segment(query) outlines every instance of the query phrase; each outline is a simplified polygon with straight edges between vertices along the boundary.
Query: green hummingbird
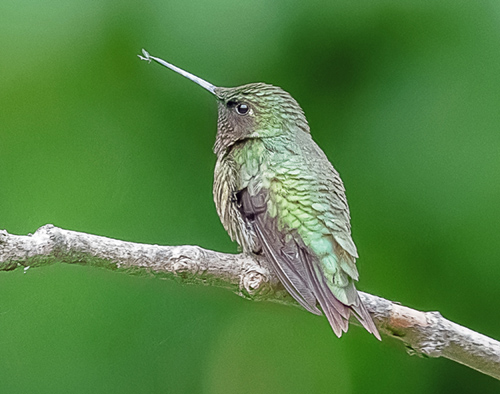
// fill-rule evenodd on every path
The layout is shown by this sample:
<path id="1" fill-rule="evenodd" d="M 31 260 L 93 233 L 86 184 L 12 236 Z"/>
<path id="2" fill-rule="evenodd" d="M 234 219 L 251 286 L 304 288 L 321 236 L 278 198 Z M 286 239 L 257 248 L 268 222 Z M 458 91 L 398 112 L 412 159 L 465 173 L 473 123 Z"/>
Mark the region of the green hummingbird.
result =
<path id="1" fill-rule="evenodd" d="M 263 83 L 253 83 L 231 88 L 217 87 L 143 50 L 142 60 L 158 62 L 198 84 L 214 95 L 218 102 L 218 126 L 214 151 L 217 157 L 215 169 L 213 192 L 216 208 L 221 221 L 232 240 L 236 240 L 244 252 L 263 256 L 286 289 L 303 308 L 317 315 L 325 314 L 335 334 L 339 337 L 348 329 L 349 318 L 352 313 L 368 331 L 380 339 L 378 331 L 370 315 L 361 301 L 354 284 L 358 279 L 358 272 L 355 264 L 358 253 L 351 237 L 350 214 L 342 180 L 324 153 L 313 140 L 303 110 L 291 95 L 278 87 Z"/>

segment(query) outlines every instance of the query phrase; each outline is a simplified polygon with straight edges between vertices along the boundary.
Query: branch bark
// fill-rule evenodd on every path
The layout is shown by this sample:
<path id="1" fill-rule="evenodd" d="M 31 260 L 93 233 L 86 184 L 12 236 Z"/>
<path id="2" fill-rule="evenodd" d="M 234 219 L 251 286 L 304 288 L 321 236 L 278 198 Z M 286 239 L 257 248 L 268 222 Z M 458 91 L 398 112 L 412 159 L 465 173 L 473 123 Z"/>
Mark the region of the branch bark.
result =
<path id="1" fill-rule="evenodd" d="M 162 278 L 176 279 L 186 283 L 211 285 L 226 288 L 243 297 L 257 301 L 269 301 L 298 306 L 294 299 L 286 292 L 275 275 L 268 269 L 264 260 L 243 254 L 233 255 L 206 250 L 196 246 L 158 246 L 121 241 L 94 235 L 61 229 L 49 224 L 38 229 L 33 235 L 19 236 L 0 231 L 0 271 L 7 271 L 22 267 L 36 267 L 59 262 L 97 266 L 134 274 L 148 274 Z M 500 342 L 443 318 L 439 312 L 421 312 L 373 295 L 360 292 L 361 297 L 380 332 L 403 342 L 410 353 L 434 358 L 445 357 L 500 380 Z"/>

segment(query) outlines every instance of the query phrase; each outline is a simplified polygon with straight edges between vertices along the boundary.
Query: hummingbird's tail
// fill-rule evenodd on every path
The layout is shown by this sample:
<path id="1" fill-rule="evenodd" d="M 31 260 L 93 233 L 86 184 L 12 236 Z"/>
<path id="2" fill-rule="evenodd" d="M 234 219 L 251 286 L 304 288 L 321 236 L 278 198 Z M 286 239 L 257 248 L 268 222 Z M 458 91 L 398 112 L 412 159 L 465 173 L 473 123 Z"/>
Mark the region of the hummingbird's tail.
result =
<path id="1" fill-rule="evenodd" d="M 307 264 L 310 281 L 314 289 L 314 293 L 335 334 L 340 338 L 342 333 L 347 332 L 350 315 L 353 314 L 356 318 L 367 331 L 375 336 L 379 340 L 381 340 L 378 330 L 373 321 L 371 316 L 362 302 L 352 281 L 348 284 L 349 290 L 354 299 L 354 304 L 347 305 L 337 299 L 333 293 L 324 276 L 316 269 L 312 268 L 313 265 L 311 260 L 304 256 L 307 260 L 309 264 Z"/>
<path id="2" fill-rule="evenodd" d="M 357 319 L 367 331 L 371 333 L 379 340 L 381 340 L 381 338 L 377 328 L 375 325 L 371 316 L 362 302 L 358 293 L 358 305 L 354 306 L 351 306 L 351 308 L 354 313 L 354 315 Z"/>

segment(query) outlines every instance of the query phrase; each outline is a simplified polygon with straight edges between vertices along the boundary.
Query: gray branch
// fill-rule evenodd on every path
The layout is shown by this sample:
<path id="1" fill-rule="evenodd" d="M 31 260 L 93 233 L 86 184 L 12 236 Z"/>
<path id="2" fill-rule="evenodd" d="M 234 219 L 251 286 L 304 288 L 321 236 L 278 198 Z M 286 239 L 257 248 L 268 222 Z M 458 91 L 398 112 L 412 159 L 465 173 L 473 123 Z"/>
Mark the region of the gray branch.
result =
<path id="1" fill-rule="evenodd" d="M 58 262 L 88 265 L 123 271 L 132 274 L 148 274 L 162 278 L 176 279 L 186 283 L 198 283 L 226 288 L 243 297 L 257 301 L 270 301 L 299 306 L 283 288 L 276 277 L 267 267 L 264 261 L 243 254 L 233 255 L 206 250 L 196 246 L 163 246 L 132 243 L 89 234 L 60 229 L 51 225 L 46 225 L 37 230 L 34 235 L 18 236 L 0 230 L 0 271 L 7 271 L 22 267 L 36 267 Z M 373 295 L 360 292 L 362 299 L 381 333 L 402 341 L 411 353 L 434 358 L 445 357 L 500 380 L 500 342 L 445 319 L 439 312 L 421 312 Z"/>

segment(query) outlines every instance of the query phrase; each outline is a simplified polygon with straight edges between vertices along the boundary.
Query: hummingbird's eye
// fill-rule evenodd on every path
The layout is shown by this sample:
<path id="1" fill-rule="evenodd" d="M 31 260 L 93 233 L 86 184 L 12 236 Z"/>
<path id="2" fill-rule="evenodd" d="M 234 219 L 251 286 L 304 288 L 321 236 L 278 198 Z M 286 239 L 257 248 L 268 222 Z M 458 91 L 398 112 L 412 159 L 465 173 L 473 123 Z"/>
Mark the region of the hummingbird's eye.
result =
<path id="1" fill-rule="evenodd" d="M 238 114 L 242 115 L 246 115 L 249 111 L 249 107 L 248 105 L 244 103 L 241 103 L 236 106 L 236 111 L 237 109 Z"/>

